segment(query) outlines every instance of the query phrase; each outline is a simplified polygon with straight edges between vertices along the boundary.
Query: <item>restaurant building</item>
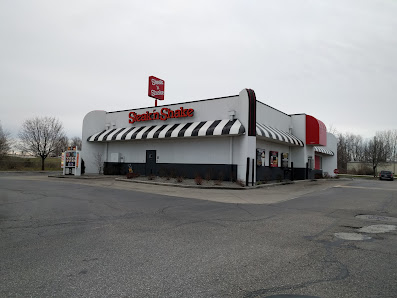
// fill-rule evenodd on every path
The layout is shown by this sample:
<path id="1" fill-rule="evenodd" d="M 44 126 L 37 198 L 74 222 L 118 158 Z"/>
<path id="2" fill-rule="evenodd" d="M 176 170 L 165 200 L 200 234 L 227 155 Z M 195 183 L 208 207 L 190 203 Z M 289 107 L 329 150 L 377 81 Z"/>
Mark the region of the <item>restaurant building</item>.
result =
<path id="1" fill-rule="evenodd" d="M 82 155 L 87 173 L 97 173 L 102 165 L 104 174 L 124 175 L 130 171 L 141 175 L 182 176 L 188 178 L 193 178 L 199 175 L 204 178 L 231 180 L 239 179 L 251 185 L 258 181 L 265 181 L 285 179 L 310 179 L 324 175 L 333 176 L 337 165 L 336 150 L 337 143 L 335 137 L 326 131 L 325 125 L 313 116 L 302 114 L 288 115 L 257 100 L 254 91 L 250 89 L 244 89 L 237 95 L 182 103 L 112 112 L 92 111 L 86 115 L 83 122 Z"/>

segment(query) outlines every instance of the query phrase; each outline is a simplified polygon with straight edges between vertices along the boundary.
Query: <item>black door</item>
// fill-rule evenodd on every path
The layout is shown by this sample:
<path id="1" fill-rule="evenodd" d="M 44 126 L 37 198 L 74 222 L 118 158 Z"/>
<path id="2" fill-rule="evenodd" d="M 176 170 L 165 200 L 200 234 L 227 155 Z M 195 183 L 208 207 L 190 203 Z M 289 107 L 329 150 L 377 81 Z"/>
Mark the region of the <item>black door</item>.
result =
<path id="1" fill-rule="evenodd" d="M 157 175 L 156 170 L 156 150 L 146 150 L 146 176 L 151 175 Z"/>

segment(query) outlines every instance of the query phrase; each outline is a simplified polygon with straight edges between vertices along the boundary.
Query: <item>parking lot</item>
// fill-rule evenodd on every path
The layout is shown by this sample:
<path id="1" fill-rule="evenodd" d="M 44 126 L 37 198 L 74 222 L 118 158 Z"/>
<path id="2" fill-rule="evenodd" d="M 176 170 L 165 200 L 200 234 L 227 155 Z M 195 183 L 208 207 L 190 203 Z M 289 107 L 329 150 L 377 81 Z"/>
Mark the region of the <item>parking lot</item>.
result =
<path id="1" fill-rule="evenodd" d="M 64 179 L 50 178 L 45 175 L 13 175 L 1 174 L 0 179 L 1 297 L 266 297 L 287 295 L 325 297 L 395 297 L 397 270 L 397 230 L 397 182 L 371 180 L 313 181 L 247 190 L 198 189 L 130 183 L 107 179 Z"/>

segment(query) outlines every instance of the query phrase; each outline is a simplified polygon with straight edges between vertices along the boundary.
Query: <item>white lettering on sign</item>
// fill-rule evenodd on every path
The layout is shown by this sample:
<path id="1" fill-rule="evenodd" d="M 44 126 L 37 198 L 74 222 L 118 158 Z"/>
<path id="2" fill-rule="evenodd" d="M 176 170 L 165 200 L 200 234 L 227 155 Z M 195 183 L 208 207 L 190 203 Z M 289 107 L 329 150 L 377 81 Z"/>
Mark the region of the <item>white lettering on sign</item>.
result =
<path id="1" fill-rule="evenodd" d="M 164 81 L 160 80 L 151 79 L 152 86 L 153 85 L 164 85 Z"/>
<path id="2" fill-rule="evenodd" d="M 164 95 L 164 91 L 159 91 L 151 90 L 151 94 L 152 96 L 159 95 Z"/>

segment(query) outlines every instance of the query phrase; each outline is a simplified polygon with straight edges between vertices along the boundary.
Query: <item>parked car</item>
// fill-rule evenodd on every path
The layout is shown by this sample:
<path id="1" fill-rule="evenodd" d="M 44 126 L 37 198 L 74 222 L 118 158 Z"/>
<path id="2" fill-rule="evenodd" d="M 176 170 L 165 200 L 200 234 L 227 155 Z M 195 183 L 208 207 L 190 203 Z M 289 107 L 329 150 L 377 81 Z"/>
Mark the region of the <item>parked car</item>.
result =
<path id="1" fill-rule="evenodd" d="M 394 179 L 393 172 L 389 171 L 381 171 L 379 175 L 379 179 L 382 180 L 389 180 L 393 181 Z"/>

